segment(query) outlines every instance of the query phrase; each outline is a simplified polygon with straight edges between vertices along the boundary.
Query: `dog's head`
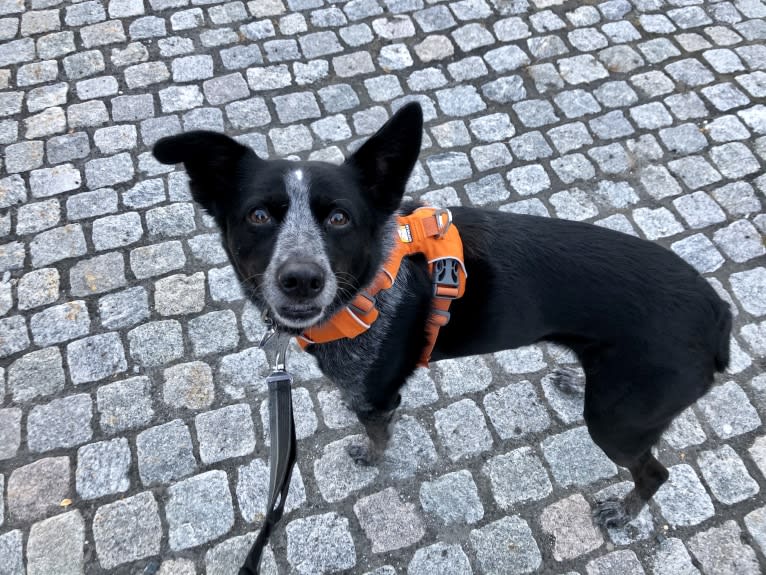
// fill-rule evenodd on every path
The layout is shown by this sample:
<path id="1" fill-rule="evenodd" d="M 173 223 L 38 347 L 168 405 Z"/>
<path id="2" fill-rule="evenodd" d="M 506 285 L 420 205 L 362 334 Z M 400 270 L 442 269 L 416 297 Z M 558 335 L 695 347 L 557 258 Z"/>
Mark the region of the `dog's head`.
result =
<path id="1" fill-rule="evenodd" d="M 164 138 L 155 145 L 153 153 L 160 162 L 167 164 L 183 163 L 188 173 L 192 197 L 217 221 L 225 249 L 250 298 L 262 309 L 266 309 L 279 324 L 294 331 L 302 330 L 326 319 L 351 300 L 358 290 L 371 281 L 381 264 L 393 215 L 401 201 L 405 186 L 420 150 L 423 112 L 415 102 L 403 107 L 374 135 L 341 165 L 318 162 L 299 162 L 260 159 L 251 149 L 220 133 L 197 131 Z"/>

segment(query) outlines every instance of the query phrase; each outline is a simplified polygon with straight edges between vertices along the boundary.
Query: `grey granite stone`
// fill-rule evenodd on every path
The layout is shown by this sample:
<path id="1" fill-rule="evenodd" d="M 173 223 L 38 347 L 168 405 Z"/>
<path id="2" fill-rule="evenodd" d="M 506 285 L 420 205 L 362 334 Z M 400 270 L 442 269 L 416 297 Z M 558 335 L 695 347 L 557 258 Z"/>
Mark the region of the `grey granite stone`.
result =
<path id="1" fill-rule="evenodd" d="M 30 411 L 27 420 L 27 443 L 31 452 L 42 452 L 60 448 L 72 447 L 88 441 L 92 436 L 91 420 L 92 416 L 92 400 L 88 394 L 78 394 L 54 400 L 45 405 L 37 405 Z"/>
<path id="2" fill-rule="evenodd" d="M 5 571 L 4 575 L 7 573 L 9 575 L 24 574 L 23 545 L 23 535 L 21 530 L 16 529 L 0 535 L 0 563 Z"/>
<path id="3" fill-rule="evenodd" d="M 511 509 L 519 503 L 538 500 L 547 497 L 552 491 L 552 486 L 547 474 L 540 460 L 529 447 L 524 447 L 502 455 L 493 457 L 483 466 L 482 471 L 490 480 L 493 496 L 500 508 L 506 510 Z"/>
<path id="4" fill-rule="evenodd" d="M 728 444 L 715 450 L 700 452 L 698 461 L 702 475 L 716 499 L 726 505 L 731 505 L 749 498 L 760 491 L 759 486 L 748 473 L 742 461 L 733 449 Z"/>
<path id="5" fill-rule="evenodd" d="M 482 519 L 484 515 L 484 511 L 476 485 L 471 474 L 467 469 L 446 474 L 432 481 L 422 483 L 420 489 L 420 503 L 425 512 L 435 516 L 446 525 L 455 524 L 473 524 Z"/>
<path id="6" fill-rule="evenodd" d="M 407 567 L 407 573 L 414 575 L 428 575 L 434 573 L 439 573 L 443 575 L 469 575 L 473 573 L 467 556 L 460 545 L 455 544 L 451 545 L 442 542 L 421 548 L 416 551 Z M 382 571 L 379 575 L 390 575 Z M 393 569 L 389 574 L 394 574 Z"/>
<path id="7" fill-rule="evenodd" d="M 8 388 L 15 402 L 26 402 L 42 396 L 51 395 L 58 392 L 64 388 L 65 378 L 61 354 L 57 347 L 50 347 L 28 353 L 10 364 L 8 368 Z"/>
<path id="8" fill-rule="evenodd" d="M 135 248 L 130 253 L 130 265 L 133 272 L 137 278 L 142 279 L 163 274 L 176 269 L 182 268 L 185 263 L 185 256 L 183 252 L 182 245 L 177 241 L 169 241 L 163 243 L 155 244 L 148 246 Z"/>
<path id="9" fill-rule="evenodd" d="M 484 390 L 492 384 L 492 374 L 484 359 L 479 357 L 473 357 L 464 359 L 446 360 L 439 362 L 435 365 L 436 374 L 442 390 L 451 397 L 455 397 L 469 393 Z"/>
<path id="10" fill-rule="evenodd" d="M 154 415 L 151 396 L 151 385 L 149 379 L 143 375 L 99 387 L 97 391 L 97 407 L 100 414 L 100 426 L 102 431 L 108 434 L 112 434 L 140 427 L 148 423 Z"/>
<path id="11" fill-rule="evenodd" d="M 741 529 L 735 521 L 729 520 L 717 527 L 713 527 L 692 537 L 688 543 L 689 549 L 701 565 L 704 573 L 719 573 L 723 575 L 755 575 L 761 572 L 758 560 L 753 549 L 742 541 Z"/>
<path id="12" fill-rule="evenodd" d="M 77 466 L 75 476 L 77 494 L 84 499 L 93 499 L 112 494 L 126 492 L 130 486 L 129 472 L 131 463 L 131 454 L 127 439 L 123 438 L 116 439 L 90 444 L 79 448 L 77 454 Z"/>
<path id="13" fill-rule="evenodd" d="M 762 552 L 766 547 L 766 510 L 762 507 L 751 512 L 744 517 L 744 522 L 749 532 Z"/>
<path id="14" fill-rule="evenodd" d="M 231 350 L 238 344 L 239 338 L 236 322 L 236 315 L 230 310 L 211 312 L 190 321 L 188 325 L 188 331 L 194 355 L 199 356 Z"/>
<path id="15" fill-rule="evenodd" d="M 146 323 L 129 331 L 127 335 L 130 348 L 130 356 L 141 365 L 148 367 L 159 366 L 182 356 L 184 351 L 184 344 L 181 331 L 181 326 L 176 320 L 167 320 Z"/>
<path id="16" fill-rule="evenodd" d="M 560 434 L 546 438 L 541 444 L 544 455 L 550 466 L 554 478 L 558 484 L 565 487 L 572 485 L 586 485 L 600 479 L 610 477 L 616 474 L 617 468 L 597 446 L 592 441 L 585 427 L 579 427 Z"/>
<path id="17" fill-rule="evenodd" d="M 11 459 L 15 457 L 21 444 L 21 423 L 22 411 L 18 408 L 5 408 L 0 410 L 0 439 L 2 439 L 2 445 L 0 448 L 0 460 Z"/>
<path id="18" fill-rule="evenodd" d="M 457 461 L 463 458 L 472 456 L 491 449 L 493 441 L 485 422 L 483 414 L 473 400 L 464 399 L 434 413 L 435 426 L 440 439 L 452 461 Z"/>
<path id="19" fill-rule="evenodd" d="M 112 332 L 81 339 L 67 345 L 67 360 L 72 381 L 75 385 L 100 380 L 125 371 L 127 367 L 123 346 L 117 333 Z"/>
<path id="20" fill-rule="evenodd" d="M 30 344 L 26 322 L 22 316 L 15 316 L 0 320 L 0 328 L 3 330 L 4 336 L 0 341 L 0 357 L 8 356 L 26 349 Z"/>
<path id="21" fill-rule="evenodd" d="M 150 485 L 156 483 L 166 483 L 193 473 L 197 466 L 192 447 L 191 437 L 187 428 L 181 420 L 174 420 L 168 423 L 150 428 L 139 433 L 136 439 L 136 450 L 140 477 L 144 485 Z"/>
<path id="22" fill-rule="evenodd" d="M 538 546 L 526 521 L 518 516 L 509 516 L 488 524 L 483 527 L 470 532 L 469 539 L 483 572 L 496 574 L 517 572 L 524 573 L 533 571 L 541 565 L 542 557 Z M 512 546 L 507 545 L 506 541 L 514 541 Z"/>
<path id="23" fill-rule="evenodd" d="M 761 419 L 744 392 L 735 382 L 730 381 L 724 384 L 715 387 L 705 396 L 698 403 L 703 416 L 718 437 L 725 439 L 745 433 L 758 427 L 761 423 Z"/>
<path id="24" fill-rule="evenodd" d="M 587 575 L 605 575 L 611 573 L 622 573 L 628 575 L 643 575 L 645 572 L 635 553 L 630 550 L 622 550 L 618 551 L 614 551 L 603 556 L 589 561 L 586 567 Z"/>
<path id="25" fill-rule="evenodd" d="M 83 572 L 85 561 L 84 551 L 85 541 L 85 522 L 79 510 L 75 510 L 36 523 L 31 527 L 27 544 L 27 569 L 30 574 L 54 573 L 64 575 L 77 575 Z"/>
<path id="26" fill-rule="evenodd" d="M 692 560 L 682 541 L 677 538 L 667 538 L 658 547 L 654 555 L 649 561 L 652 569 L 652 573 L 656 575 L 699 575 L 700 571 L 693 565 Z"/>
<path id="27" fill-rule="evenodd" d="M 232 500 L 225 472 L 218 470 L 206 472 L 175 484 L 168 489 L 169 497 L 165 509 L 169 530 L 169 544 L 172 550 L 178 550 L 196 546 L 218 537 L 228 532 L 234 523 Z M 195 526 L 192 530 L 191 525 Z"/>
<path id="28" fill-rule="evenodd" d="M 488 393 L 484 399 L 484 407 L 498 435 L 503 439 L 517 438 L 530 433 L 538 433 L 548 428 L 550 422 L 548 414 L 544 406 L 538 397 L 532 385 L 525 381 L 517 384 L 513 384 L 496 391 Z"/>
<path id="29" fill-rule="evenodd" d="M 157 312 L 164 316 L 194 313 L 202 311 L 205 304 L 205 273 L 199 272 L 192 275 L 177 274 L 160 279 L 155 283 L 154 306 Z"/>
<path id="30" fill-rule="evenodd" d="M 99 315 L 102 326 L 108 329 L 118 329 L 132 326 L 149 317 L 148 295 L 143 287 L 135 287 L 104 296 L 99 301 Z"/>
<path id="31" fill-rule="evenodd" d="M 659 489 L 654 498 L 668 524 L 675 527 L 682 526 L 696 525 L 713 516 L 714 512 L 713 504 L 692 467 L 686 464 L 679 464 L 669 468 L 670 474 L 669 480 Z"/>
<path id="32" fill-rule="evenodd" d="M 191 362 L 173 366 L 164 370 L 163 398 L 164 402 L 172 407 L 199 410 L 210 406 L 214 398 L 214 388 L 211 368 L 203 362 Z"/>
<path id="33" fill-rule="evenodd" d="M 354 506 L 354 511 L 365 534 L 372 544 L 372 549 L 374 553 L 390 551 L 413 545 L 421 539 L 425 533 L 424 525 L 413 504 L 404 503 L 395 488 L 389 488 L 378 493 L 361 498 Z"/>
<path id="34" fill-rule="evenodd" d="M 395 423 L 392 430 L 392 436 L 384 456 L 384 470 L 395 479 L 403 479 L 414 475 L 419 472 L 433 468 L 437 461 L 437 454 L 432 439 L 421 423 L 411 416 L 402 416 Z"/>
<path id="35" fill-rule="evenodd" d="M 353 568 L 356 564 L 357 558 L 353 539 L 349 530 L 348 519 L 333 512 L 327 514 L 311 516 L 291 521 L 286 527 L 287 537 L 287 559 L 291 566 L 300 574 L 307 574 L 328 571 L 334 571 Z"/>
<path id="36" fill-rule="evenodd" d="M 147 491 L 98 508 L 93 519 L 93 536 L 99 563 L 103 568 L 110 569 L 125 563 L 159 554 L 163 529 L 161 523 L 158 506 L 154 495 Z"/>
<path id="37" fill-rule="evenodd" d="M 325 446 L 322 455 L 314 463 L 314 474 L 321 494 L 324 500 L 332 503 L 343 500 L 353 493 L 371 484 L 378 474 L 378 470 L 374 467 L 368 467 L 360 466 L 353 461 L 346 451 L 349 446 L 361 443 L 363 436 L 350 436 L 341 440 L 333 442 Z"/>
<path id="38" fill-rule="evenodd" d="M 71 496 L 70 475 L 70 461 L 68 457 L 50 457 L 41 459 L 27 465 L 17 467 L 11 473 L 7 481 L 7 505 L 10 518 L 16 521 L 29 522 L 37 520 L 53 514 L 58 511 L 61 500 Z"/>
<path id="39" fill-rule="evenodd" d="M 576 494 L 546 507 L 541 514 L 540 520 L 544 532 L 553 538 L 553 557 L 558 561 L 573 559 L 598 548 L 603 544 L 602 534 L 592 524 L 590 507 L 582 495 Z"/>
<path id="40" fill-rule="evenodd" d="M 217 462 L 225 459 L 247 455 L 255 449 L 255 434 L 250 407 L 246 404 L 237 404 L 197 415 L 195 419 L 195 427 L 199 444 L 200 459 L 206 464 Z"/>

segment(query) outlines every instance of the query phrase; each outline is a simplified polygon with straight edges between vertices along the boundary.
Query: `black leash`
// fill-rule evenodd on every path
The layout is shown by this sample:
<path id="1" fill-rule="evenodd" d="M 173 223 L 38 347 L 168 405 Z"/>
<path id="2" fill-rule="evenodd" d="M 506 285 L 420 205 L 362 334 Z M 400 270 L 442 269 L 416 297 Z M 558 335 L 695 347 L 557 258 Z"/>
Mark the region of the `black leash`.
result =
<path id="1" fill-rule="evenodd" d="M 248 554 L 244 564 L 239 571 L 239 575 L 255 575 L 259 573 L 262 554 L 274 527 L 282 517 L 296 456 L 296 443 L 291 394 L 292 376 L 286 371 L 285 364 L 290 337 L 276 330 L 267 317 L 263 320 L 271 326 L 261 342 L 261 347 L 265 347 L 270 342 L 274 341 L 276 345 L 275 359 L 272 364 L 274 369 L 267 379 L 269 398 L 269 417 L 271 441 L 270 446 L 270 482 L 264 522 L 256 539 Z"/>

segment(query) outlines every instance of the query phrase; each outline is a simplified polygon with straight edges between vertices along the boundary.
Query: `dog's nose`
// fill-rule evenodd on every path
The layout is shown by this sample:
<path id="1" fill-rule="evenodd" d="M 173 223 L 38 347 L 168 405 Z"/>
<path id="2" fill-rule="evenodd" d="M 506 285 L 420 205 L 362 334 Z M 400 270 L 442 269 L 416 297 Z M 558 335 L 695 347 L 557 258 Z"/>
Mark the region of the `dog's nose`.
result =
<path id="1" fill-rule="evenodd" d="M 305 298 L 317 296 L 323 288 L 325 283 L 325 277 L 322 268 L 316 264 L 311 262 L 288 262 L 281 267 L 278 274 L 278 280 L 281 291 L 287 296 Z"/>

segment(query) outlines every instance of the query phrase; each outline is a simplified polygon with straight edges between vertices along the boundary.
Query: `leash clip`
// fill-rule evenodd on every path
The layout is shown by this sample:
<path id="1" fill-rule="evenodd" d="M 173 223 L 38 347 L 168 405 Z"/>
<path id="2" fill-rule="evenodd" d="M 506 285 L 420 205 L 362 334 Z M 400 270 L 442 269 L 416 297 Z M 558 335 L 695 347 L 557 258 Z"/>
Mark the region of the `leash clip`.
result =
<path id="1" fill-rule="evenodd" d="M 451 226 L 453 221 L 452 214 L 450 210 L 446 208 L 439 208 L 434 211 L 434 216 L 436 220 L 438 234 L 437 235 L 438 238 L 443 238 Z M 446 223 L 442 223 L 442 216 L 446 216 Z"/>
<path id="2" fill-rule="evenodd" d="M 286 372 L 287 353 L 291 336 L 279 330 L 276 325 L 267 312 L 262 313 L 262 321 L 267 326 L 267 330 L 262 337 L 259 346 L 266 354 L 269 361 L 272 372 Z"/>

